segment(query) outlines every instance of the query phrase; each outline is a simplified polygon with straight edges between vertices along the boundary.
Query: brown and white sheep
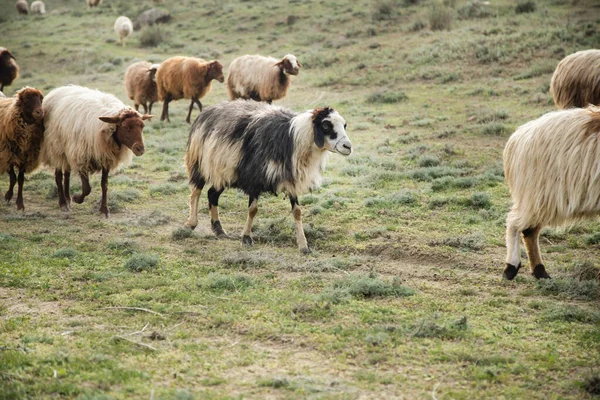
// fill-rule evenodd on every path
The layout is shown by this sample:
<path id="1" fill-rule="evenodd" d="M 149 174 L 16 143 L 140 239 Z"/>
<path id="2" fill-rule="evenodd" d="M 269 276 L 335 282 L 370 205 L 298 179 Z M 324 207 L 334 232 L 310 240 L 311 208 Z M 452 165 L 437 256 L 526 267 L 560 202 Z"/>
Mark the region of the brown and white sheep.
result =
<path id="1" fill-rule="evenodd" d="M 18 182 L 18 189 L 16 202 L 18 210 L 24 210 L 23 195 L 24 174 L 35 170 L 40 164 L 39 158 L 40 150 L 44 138 L 43 111 L 42 104 L 43 96 L 41 91 L 33 88 L 25 87 L 17 92 L 16 96 L 9 98 L 0 98 L 0 175 L 8 171 L 10 182 L 5 197 L 6 202 L 11 200 L 15 183 Z M 18 178 L 15 172 L 15 168 L 18 172 Z"/>
<path id="2" fill-rule="evenodd" d="M 45 14 L 46 12 L 45 4 L 44 2 L 40 0 L 35 0 L 31 5 L 31 13 L 34 14 Z"/>
<path id="3" fill-rule="evenodd" d="M 520 235 L 522 232 L 532 274 L 537 278 L 549 278 L 542 261 L 539 245 L 539 232 L 545 226 L 556 226 L 570 221 L 582 219 L 600 214 L 600 108 L 592 106 L 585 109 L 577 108 L 551 112 L 518 128 L 508 140 L 503 154 L 505 177 L 509 187 L 513 203 L 512 207 L 507 217 L 506 239 L 507 255 L 504 277 L 509 280 L 513 279 L 521 266 L 520 257 Z"/>
<path id="4" fill-rule="evenodd" d="M 86 2 L 89 8 L 96 7 L 102 3 L 102 0 L 86 0 Z"/>
<path id="5" fill-rule="evenodd" d="M 566 57 L 559 63 L 551 79 L 550 90 L 553 96 L 556 106 L 560 108 L 585 107 L 591 104 L 596 105 L 600 105 L 600 50 L 586 50 L 577 52 Z"/>
<path id="6" fill-rule="evenodd" d="M 110 216 L 107 204 L 108 173 L 120 165 L 130 163 L 133 155 L 140 156 L 145 152 L 143 137 L 144 120 L 151 119 L 152 115 L 142 115 L 124 104 L 113 95 L 79 86 L 71 85 L 52 90 L 46 97 L 44 104 L 46 134 L 41 153 L 43 163 L 54 168 L 60 207 L 64 210 L 70 209 L 70 172 L 74 171 L 79 173 L 82 183 L 82 193 L 73 195 L 72 200 L 77 203 L 82 203 L 91 190 L 88 175 L 101 170 L 102 174 L 101 182 L 102 194 L 100 210 L 105 216 Z"/>
<path id="7" fill-rule="evenodd" d="M 18 0 L 15 5 L 15 7 L 18 13 L 20 14 L 27 15 L 29 11 L 29 9 L 28 2 L 25 0 Z"/>
<path id="8" fill-rule="evenodd" d="M 163 101 L 163 108 L 161 117 L 161 121 L 165 120 L 169 121 L 168 110 L 168 105 L 170 101 L 177 100 L 183 98 L 191 100 L 187 117 L 185 122 L 190 123 L 191 114 L 194 104 L 197 104 L 201 112 L 203 107 L 199 100 L 207 94 L 212 89 L 212 79 L 224 82 L 223 67 L 219 61 L 215 60 L 208 62 L 202 59 L 190 57 L 175 56 L 162 62 L 156 76 L 159 101 Z"/>
<path id="9" fill-rule="evenodd" d="M 120 42 L 123 47 L 125 46 L 125 38 L 129 36 L 133 31 L 133 26 L 132 22 L 127 16 L 121 16 L 116 19 L 114 26 L 114 30 L 119 38 Z"/>
<path id="10" fill-rule="evenodd" d="M 258 55 L 246 55 L 236 58 L 230 65 L 226 84 L 230 98 L 233 100 L 239 98 L 270 102 L 283 98 L 286 94 L 291 82 L 290 75 L 298 75 L 299 69 L 302 66 L 294 55 L 289 54 L 279 60 L 272 57 L 266 57 Z"/>
<path id="11" fill-rule="evenodd" d="M 5 86 L 10 86 L 14 80 L 18 77 L 19 72 L 19 68 L 15 58 L 11 52 L 7 49 L 3 47 L 0 47 L 0 91 L 3 91 Z"/>
<path id="12" fill-rule="evenodd" d="M 145 113 L 151 113 L 152 106 L 158 99 L 156 80 L 156 73 L 160 64 L 152 64 L 148 62 L 141 61 L 133 64 L 128 67 L 125 74 L 125 84 L 128 95 L 129 98 L 134 101 L 134 105 L 137 112 L 142 104 Z"/>

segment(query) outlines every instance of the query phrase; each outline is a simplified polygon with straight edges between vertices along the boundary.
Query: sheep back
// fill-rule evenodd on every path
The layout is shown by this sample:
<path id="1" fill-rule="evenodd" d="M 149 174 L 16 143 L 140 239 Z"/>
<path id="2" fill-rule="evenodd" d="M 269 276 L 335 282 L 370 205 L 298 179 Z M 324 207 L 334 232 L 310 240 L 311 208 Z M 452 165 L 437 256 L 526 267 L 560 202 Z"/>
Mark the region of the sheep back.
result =
<path id="1" fill-rule="evenodd" d="M 212 63 L 198 58 L 177 56 L 168 59 L 162 62 L 156 76 L 159 101 L 164 101 L 167 94 L 171 95 L 172 100 L 184 99 L 190 99 L 194 96 L 199 99 L 205 96 L 212 89 L 212 80 L 208 79 L 208 64 Z"/>
<path id="2" fill-rule="evenodd" d="M 124 111 L 136 112 L 113 95 L 79 86 L 69 85 L 52 90 L 46 97 L 44 101 L 46 136 L 42 150 L 41 157 L 43 162 L 50 167 L 89 173 L 98 171 L 102 168 L 113 169 L 130 163 L 134 153 L 125 146 L 118 146 L 112 136 L 116 129 L 116 124 L 109 124 L 99 120 L 99 116 L 115 116 Z"/>
<path id="3" fill-rule="evenodd" d="M 600 50 L 586 50 L 577 52 L 566 57 L 559 63 L 551 79 L 550 90 L 553 96 L 556 106 L 560 108 L 585 107 L 591 104 L 596 105 L 600 105 Z"/>
<path id="4" fill-rule="evenodd" d="M 143 104 L 147 102 L 155 102 L 158 100 L 157 87 L 153 77 L 156 72 L 151 72 L 150 69 L 154 66 L 149 62 L 142 61 L 133 64 L 128 67 L 125 74 L 125 84 L 128 95 L 129 98 L 137 104 Z"/>
<path id="5" fill-rule="evenodd" d="M 258 55 L 244 55 L 233 60 L 229 67 L 227 82 L 227 88 L 231 99 L 240 98 L 267 101 L 276 100 L 284 97 L 290 85 L 291 80 L 282 70 L 277 64 L 281 61 L 272 57 L 266 57 Z"/>
<path id="6" fill-rule="evenodd" d="M 509 139 L 503 153 L 505 175 L 513 202 L 513 209 L 518 217 L 516 224 L 520 231 L 534 226 L 547 225 L 556 226 L 571 220 L 575 220 L 598 213 L 600 207 L 600 107 L 592 107 L 585 109 L 573 109 L 551 112 L 518 128 Z"/>

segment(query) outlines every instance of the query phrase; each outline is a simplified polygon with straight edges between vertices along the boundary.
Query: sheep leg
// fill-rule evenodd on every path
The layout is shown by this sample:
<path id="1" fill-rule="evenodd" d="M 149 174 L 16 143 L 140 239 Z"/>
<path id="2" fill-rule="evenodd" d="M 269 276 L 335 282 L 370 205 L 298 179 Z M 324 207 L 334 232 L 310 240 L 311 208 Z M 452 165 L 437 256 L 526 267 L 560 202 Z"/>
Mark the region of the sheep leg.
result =
<path id="1" fill-rule="evenodd" d="M 86 173 L 80 172 L 80 177 L 82 185 L 82 193 L 73 195 L 72 198 L 73 201 L 79 204 L 83 203 L 84 200 L 86 196 L 90 194 L 91 191 L 91 187 L 89 183 L 89 179 L 87 174 Z"/>
<path id="2" fill-rule="evenodd" d="M 257 213 L 258 207 L 257 202 L 259 198 L 251 196 L 249 198 L 249 204 L 247 220 L 244 229 L 242 237 L 242 243 L 246 245 L 253 245 L 252 232 L 252 228 L 253 220 Z"/>
<path id="3" fill-rule="evenodd" d="M 109 207 L 108 209 L 107 202 L 107 198 L 108 178 L 109 170 L 106 168 L 102 168 L 101 184 L 102 194 L 101 201 L 100 212 L 104 214 L 106 218 L 108 218 L 110 214 Z"/>
<path id="4" fill-rule="evenodd" d="M 148 111 L 147 104 L 145 101 L 142 105 L 144 109 L 144 114 L 148 114 Z"/>
<path id="5" fill-rule="evenodd" d="M 198 107 L 200 112 L 201 112 L 203 107 L 201 103 L 197 97 L 194 97 L 193 100 L 196 104 Z"/>
<path id="6" fill-rule="evenodd" d="M 62 169 L 56 167 L 55 172 L 55 182 L 57 187 L 59 206 L 61 210 L 65 211 L 69 211 L 68 205 L 67 205 L 64 193 L 63 180 L 63 174 Z"/>
<path id="7" fill-rule="evenodd" d="M 219 198 L 224 189 L 217 190 L 214 186 L 209 189 L 208 194 L 209 206 L 211 222 L 211 226 L 212 230 L 216 235 L 217 237 L 226 236 L 227 234 L 223 229 L 219 220 L 218 203 Z"/>
<path id="8" fill-rule="evenodd" d="M 296 234 L 297 244 L 300 251 L 304 254 L 309 254 L 310 252 L 305 235 L 303 228 L 301 208 L 299 206 L 298 199 L 294 196 L 290 196 L 290 201 L 292 208 L 292 212 L 296 225 L 297 230 Z"/>
<path id="9" fill-rule="evenodd" d="M 171 100 L 171 95 L 169 94 L 167 94 L 163 103 L 163 108 L 161 118 L 161 119 L 159 120 L 164 121 L 166 118 L 167 122 L 171 122 L 170 121 L 168 114 L 168 104 Z"/>
<path id="10" fill-rule="evenodd" d="M 12 199 L 15 184 L 17 180 L 17 177 L 14 171 L 14 167 L 11 165 L 8 171 L 9 177 L 9 188 L 5 194 L 5 199 L 7 203 Z"/>
<path id="11" fill-rule="evenodd" d="M 134 102 L 134 106 L 135 110 L 139 112 L 139 104 Z"/>
<path id="12" fill-rule="evenodd" d="M 506 280 L 513 280 L 522 266 L 520 259 L 520 243 L 519 230 L 514 222 L 516 215 L 512 211 L 507 217 L 506 240 L 507 254 L 505 267 L 503 275 Z"/>
<path id="13" fill-rule="evenodd" d="M 152 110 L 153 102 L 149 102 L 148 110 L 147 114 L 151 114 L 152 112 Z"/>
<path id="14" fill-rule="evenodd" d="M 198 223 L 198 205 L 201 193 L 205 183 L 203 179 L 198 180 L 200 181 L 195 182 L 195 186 L 192 190 L 190 197 L 190 214 L 187 220 L 184 225 L 184 226 L 193 230 L 195 229 Z"/>
<path id="15" fill-rule="evenodd" d="M 70 170 L 66 170 L 65 172 L 64 170 L 64 190 L 63 190 L 67 207 L 70 208 L 71 197 L 70 192 L 70 176 L 71 172 Z"/>
<path id="16" fill-rule="evenodd" d="M 191 121 L 191 113 L 193 109 L 194 104 L 194 100 L 193 97 L 190 103 L 189 109 L 186 120 L 186 121 L 189 125 Z"/>
<path id="17" fill-rule="evenodd" d="M 523 230 L 523 239 L 527 251 L 531 272 L 534 277 L 538 279 L 549 279 L 550 277 L 547 273 L 543 264 L 539 246 L 539 234 L 541 230 L 541 225 Z"/>
<path id="18" fill-rule="evenodd" d="M 24 210 L 23 195 L 24 176 L 25 172 L 25 168 L 24 166 L 19 169 L 18 180 L 17 179 L 18 184 L 17 199 L 16 198 L 17 209 L 20 210 Z"/>

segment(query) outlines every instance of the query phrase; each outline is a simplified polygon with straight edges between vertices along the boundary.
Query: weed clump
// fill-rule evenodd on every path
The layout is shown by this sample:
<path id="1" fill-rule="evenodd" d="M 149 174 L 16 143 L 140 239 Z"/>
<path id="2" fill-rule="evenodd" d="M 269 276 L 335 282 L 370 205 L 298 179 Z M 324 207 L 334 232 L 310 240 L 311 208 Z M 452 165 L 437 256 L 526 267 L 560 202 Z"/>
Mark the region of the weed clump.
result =
<path id="1" fill-rule="evenodd" d="M 515 7 L 515 13 L 518 14 L 527 13 L 531 13 L 535 11 L 536 9 L 536 4 L 535 2 L 530 0 L 525 0 L 527 1 L 519 1 L 517 5 Z"/>
<path id="2" fill-rule="evenodd" d="M 243 290 L 253 285 L 253 281 L 251 277 L 247 275 L 238 274 L 234 275 L 210 274 L 206 279 L 204 286 L 208 289 L 221 292 L 228 291 L 238 291 Z"/>
<path id="3" fill-rule="evenodd" d="M 172 240 L 177 241 L 183 240 L 194 236 L 194 232 L 190 229 L 182 227 L 181 227 L 174 230 L 171 235 Z"/>
<path id="4" fill-rule="evenodd" d="M 499 135 L 503 134 L 508 131 L 507 130 L 506 126 L 504 124 L 497 122 L 492 122 L 482 127 L 481 132 L 484 135 Z"/>
<path id="5" fill-rule="evenodd" d="M 158 265 L 159 259 L 158 255 L 152 254 L 146 254 L 140 253 L 134 255 L 127 260 L 125 264 L 126 268 L 133 272 L 149 271 L 153 269 Z"/>
<path id="6" fill-rule="evenodd" d="M 479 209 L 488 209 L 492 206 L 489 194 L 485 192 L 477 192 L 472 194 L 470 198 L 466 199 L 465 203 L 469 206 Z"/>
<path id="7" fill-rule="evenodd" d="M 586 379 L 583 383 L 583 387 L 587 392 L 593 396 L 600 396 L 600 376 L 596 375 L 597 376 L 593 376 L 586 378 Z"/>
<path id="8" fill-rule="evenodd" d="M 553 308 L 545 312 L 542 318 L 547 321 L 579 322 L 586 323 L 595 323 L 600 321 L 600 314 L 597 312 L 588 311 L 576 306 L 566 305 L 568 306 L 561 306 Z"/>
<path id="9" fill-rule="evenodd" d="M 226 267 L 231 268 L 244 270 L 249 269 L 256 269 L 261 268 L 268 264 L 272 257 L 259 253 L 241 252 L 231 254 L 227 255 L 222 259 L 222 262 Z"/>
<path id="10" fill-rule="evenodd" d="M 363 275 L 351 275 L 346 278 L 335 282 L 332 290 L 338 292 L 341 297 L 350 297 L 362 299 L 364 298 L 387 297 L 402 297 L 411 296 L 416 293 L 413 289 L 403 286 L 396 277 L 390 282 L 386 282 L 379 278 Z"/>
<path id="11" fill-rule="evenodd" d="M 368 96 L 367 101 L 369 103 L 392 104 L 407 100 L 408 98 L 404 92 L 400 91 L 378 91 Z"/>
<path id="12" fill-rule="evenodd" d="M 125 254 L 132 254 L 138 245 L 134 241 L 126 240 L 113 240 L 106 245 L 108 249 L 113 251 Z"/>
<path id="13" fill-rule="evenodd" d="M 564 279 L 556 279 L 540 280 L 536 281 L 537 288 L 541 294 L 545 295 L 560 296 L 572 299 L 583 300 L 595 300 L 600 299 L 600 284 L 598 281 L 590 280 L 581 281 L 573 279 Z"/>
<path id="14" fill-rule="evenodd" d="M 151 25 L 143 28 L 140 33 L 140 45 L 143 47 L 155 47 L 167 40 L 167 35 L 165 31 L 158 25 Z"/>
<path id="15" fill-rule="evenodd" d="M 397 5 L 395 0 L 377 0 L 372 11 L 372 18 L 374 22 L 382 21 L 391 20 L 395 18 L 398 14 L 397 9 Z"/>
<path id="16" fill-rule="evenodd" d="M 572 268 L 569 274 L 571 278 L 580 281 L 600 281 L 600 269 L 596 268 L 594 264 L 590 261 L 586 261 L 581 263 L 575 263 Z"/>
<path id="17" fill-rule="evenodd" d="M 490 17 L 495 16 L 495 12 L 485 2 L 474 0 L 475 1 L 470 1 L 457 10 L 459 19 L 466 20 L 464 19 L 469 19 L 486 18 Z"/>
<path id="18" fill-rule="evenodd" d="M 54 258 L 66 258 L 70 259 L 74 258 L 77 254 L 77 252 L 74 248 L 68 247 L 66 248 L 62 248 L 57 250 L 53 253 L 51 257 Z"/>
<path id="19" fill-rule="evenodd" d="M 453 10 L 445 5 L 438 3 L 434 3 L 431 7 L 429 14 L 429 23 L 431 31 L 442 30 L 450 30 L 454 16 L 453 15 Z"/>
<path id="20" fill-rule="evenodd" d="M 416 323 L 412 335 L 413 337 L 422 338 L 435 338 L 450 339 L 459 337 L 464 335 L 464 332 L 468 329 L 467 316 L 462 316 L 456 320 L 441 324 L 434 320 L 423 319 Z"/>
<path id="21" fill-rule="evenodd" d="M 436 240 L 430 242 L 430 246 L 440 246 L 444 245 L 464 250 L 472 250 L 476 251 L 484 249 L 485 239 L 482 233 L 476 233 L 475 234 L 463 236 L 459 236 L 446 238 L 440 241 Z"/>

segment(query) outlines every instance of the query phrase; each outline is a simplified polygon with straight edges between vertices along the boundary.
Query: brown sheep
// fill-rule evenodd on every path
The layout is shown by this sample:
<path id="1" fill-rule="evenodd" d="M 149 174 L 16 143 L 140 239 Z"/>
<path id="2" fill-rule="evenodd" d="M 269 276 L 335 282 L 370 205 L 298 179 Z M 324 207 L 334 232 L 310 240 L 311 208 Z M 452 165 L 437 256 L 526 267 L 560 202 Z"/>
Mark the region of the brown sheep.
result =
<path id="1" fill-rule="evenodd" d="M 3 47 L 0 47 L 0 91 L 3 91 L 5 86 L 10 86 L 14 80 L 18 77 L 19 72 L 19 68 L 15 58 L 9 50 Z"/>
<path id="2" fill-rule="evenodd" d="M 164 102 L 161 121 L 165 120 L 169 121 L 168 110 L 168 103 L 173 100 L 177 100 L 183 98 L 191 100 L 187 117 L 185 122 L 190 123 L 191 114 L 194 104 L 197 104 L 201 112 L 203 107 L 199 100 L 207 94 L 211 90 L 213 78 L 224 83 L 223 67 L 221 63 L 215 60 L 208 62 L 198 58 L 176 56 L 165 60 L 161 65 L 157 73 L 156 78 L 159 100 Z"/>
<path id="3" fill-rule="evenodd" d="M 152 104 L 158 100 L 158 97 L 156 81 L 156 74 L 159 64 L 152 64 L 148 62 L 141 61 L 133 64 L 128 67 L 125 74 L 125 84 L 129 99 L 134 100 L 134 105 L 137 112 L 141 103 L 145 113 L 151 114 Z"/>
<path id="4" fill-rule="evenodd" d="M 40 163 L 39 155 L 44 136 L 44 129 L 43 120 L 44 114 L 42 106 L 43 95 L 38 89 L 26 87 L 17 92 L 16 96 L 9 98 L 0 98 L 0 174 L 8 172 L 10 181 L 8 190 L 5 195 L 5 199 L 8 203 L 12 197 L 15 184 L 18 180 L 18 190 L 16 203 L 18 210 L 24 210 L 23 193 L 24 173 L 34 171 Z M 18 179 L 15 173 L 15 167 L 18 171 Z"/>
<path id="5" fill-rule="evenodd" d="M 559 63 L 552 77 L 550 87 L 550 91 L 553 95 L 556 106 L 563 109 L 577 107 L 581 108 L 586 107 L 590 104 L 596 105 L 600 105 L 600 50 L 587 50 L 577 52 L 566 57 Z"/>
<path id="6" fill-rule="evenodd" d="M 15 5 L 16 9 L 19 14 L 27 15 L 29 11 L 29 7 L 27 1 L 25 0 L 18 0 Z"/>
<path id="7" fill-rule="evenodd" d="M 103 0 L 86 0 L 86 2 L 89 8 L 96 7 L 103 2 L 101 1 Z"/>

